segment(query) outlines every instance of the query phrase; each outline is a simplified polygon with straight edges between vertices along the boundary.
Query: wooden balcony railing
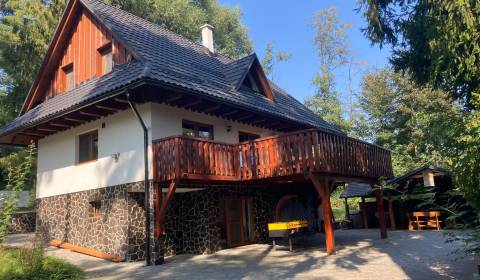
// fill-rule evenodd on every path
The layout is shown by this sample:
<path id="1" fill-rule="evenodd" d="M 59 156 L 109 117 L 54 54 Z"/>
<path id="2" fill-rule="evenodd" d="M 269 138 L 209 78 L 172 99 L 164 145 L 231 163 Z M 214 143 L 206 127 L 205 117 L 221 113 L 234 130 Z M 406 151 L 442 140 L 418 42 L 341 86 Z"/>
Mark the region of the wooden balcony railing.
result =
<path id="1" fill-rule="evenodd" d="M 167 181 L 178 178 L 186 178 L 203 180 L 240 181 L 298 175 L 310 172 L 318 172 L 347 177 L 360 177 L 376 179 L 380 177 L 392 177 L 392 169 L 389 151 L 378 146 L 348 137 L 332 134 L 316 130 L 306 130 L 284 135 L 261 138 L 256 140 L 234 144 L 229 144 L 200 139 L 195 139 L 182 136 L 175 136 L 157 140 L 153 142 L 154 167 L 154 179 L 158 181 Z"/>

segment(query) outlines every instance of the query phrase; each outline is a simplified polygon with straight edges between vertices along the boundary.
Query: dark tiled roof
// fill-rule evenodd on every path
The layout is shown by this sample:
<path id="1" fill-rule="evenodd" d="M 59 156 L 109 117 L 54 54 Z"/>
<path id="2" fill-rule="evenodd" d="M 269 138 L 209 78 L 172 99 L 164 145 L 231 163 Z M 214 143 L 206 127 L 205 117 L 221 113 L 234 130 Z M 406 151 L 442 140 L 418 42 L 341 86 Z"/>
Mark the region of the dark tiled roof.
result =
<path id="1" fill-rule="evenodd" d="M 344 198 L 363 197 L 368 197 L 373 195 L 373 190 L 371 186 L 367 184 L 349 183 L 344 191 L 340 194 L 340 198 Z"/>
<path id="2" fill-rule="evenodd" d="M 79 86 L 71 92 L 57 96 L 39 105 L 18 118 L 8 125 L 0 130 L 0 135 L 6 135 L 18 129 L 22 129 L 83 104 L 94 101 L 98 97 L 106 95 L 112 91 L 140 79 L 150 79 L 171 86 L 178 87 L 239 107 L 296 122 L 305 126 L 318 128 L 344 134 L 332 125 L 326 122 L 309 110 L 304 105 L 271 82 L 275 102 L 257 93 L 242 88 L 237 90 L 237 86 L 257 57 L 253 54 L 237 60 L 233 60 L 220 54 L 213 54 L 206 48 L 158 25 L 152 23 L 112 6 L 96 0 L 79 0 L 87 9 L 113 33 L 114 37 L 131 50 L 138 60 L 130 65 L 122 65 L 106 76 L 94 79 Z"/>
<path id="3" fill-rule="evenodd" d="M 138 62 L 126 64 L 120 66 L 110 73 L 99 78 L 92 79 L 87 82 L 80 85 L 67 94 L 61 94 L 49 99 L 18 117 L 12 122 L 0 129 L 0 135 L 6 135 L 16 132 L 17 130 L 30 127 L 67 112 L 72 108 L 84 106 L 100 98 L 107 97 L 109 93 L 126 85 L 143 78 L 145 73 L 145 66 Z"/>

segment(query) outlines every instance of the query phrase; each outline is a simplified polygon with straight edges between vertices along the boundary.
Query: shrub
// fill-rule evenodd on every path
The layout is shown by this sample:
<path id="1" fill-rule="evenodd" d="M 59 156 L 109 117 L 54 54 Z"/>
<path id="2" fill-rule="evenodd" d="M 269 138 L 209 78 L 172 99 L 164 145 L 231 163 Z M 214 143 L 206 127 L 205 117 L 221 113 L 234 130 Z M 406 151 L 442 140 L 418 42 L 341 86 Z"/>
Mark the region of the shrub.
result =
<path id="1" fill-rule="evenodd" d="M 71 264 L 57 258 L 50 256 L 45 256 L 42 249 L 10 248 L 0 247 L 0 279 L 5 280 L 29 280 L 33 279 L 40 280 L 80 280 L 85 279 L 84 272 L 79 268 Z"/>

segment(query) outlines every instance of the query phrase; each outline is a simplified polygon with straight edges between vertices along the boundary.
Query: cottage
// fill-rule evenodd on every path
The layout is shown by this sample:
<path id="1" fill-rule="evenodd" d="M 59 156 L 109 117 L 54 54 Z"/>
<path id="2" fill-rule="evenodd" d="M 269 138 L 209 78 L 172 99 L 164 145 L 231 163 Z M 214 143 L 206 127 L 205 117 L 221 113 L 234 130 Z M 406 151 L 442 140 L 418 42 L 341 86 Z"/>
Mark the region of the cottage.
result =
<path id="1" fill-rule="evenodd" d="M 225 248 L 268 240 L 267 223 L 281 219 L 275 208 L 293 196 L 301 205 L 313 231 L 317 226 L 317 213 L 322 212 L 327 252 L 334 252 L 334 234 L 331 220 L 330 193 L 338 182 L 365 182 L 373 185 L 380 177 L 391 177 L 392 173 L 389 150 L 348 137 L 344 133 L 320 118 L 287 93 L 267 79 L 255 53 L 240 59 L 231 59 L 215 51 L 213 27 L 207 24 L 201 27 L 202 45 L 190 41 L 164 28 L 97 0 L 70 0 L 55 32 L 39 72 L 27 96 L 20 116 L 0 130 L 0 141 L 5 144 L 26 145 L 32 141 L 38 145 L 38 165 L 36 186 L 37 208 L 37 229 L 56 242 L 129 261 L 144 259 L 149 263 L 161 263 L 165 255 L 188 253 L 208 253 Z M 387 235 L 382 226 L 382 237 Z M 377 200 L 383 195 L 377 191 Z"/>

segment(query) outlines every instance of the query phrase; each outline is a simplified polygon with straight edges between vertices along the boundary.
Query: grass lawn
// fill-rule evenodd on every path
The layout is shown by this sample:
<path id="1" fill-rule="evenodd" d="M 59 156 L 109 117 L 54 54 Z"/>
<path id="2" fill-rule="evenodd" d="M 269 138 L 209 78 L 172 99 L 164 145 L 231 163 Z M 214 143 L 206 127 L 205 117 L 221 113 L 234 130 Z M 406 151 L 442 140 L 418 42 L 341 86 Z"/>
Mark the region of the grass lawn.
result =
<path id="1" fill-rule="evenodd" d="M 81 280 L 85 279 L 84 272 L 79 268 L 60 259 L 50 256 L 45 256 L 41 250 L 37 249 L 15 248 L 0 247 L 0 280 L 29 280 L 33 279 L 40 280 Z"/>

